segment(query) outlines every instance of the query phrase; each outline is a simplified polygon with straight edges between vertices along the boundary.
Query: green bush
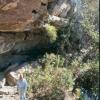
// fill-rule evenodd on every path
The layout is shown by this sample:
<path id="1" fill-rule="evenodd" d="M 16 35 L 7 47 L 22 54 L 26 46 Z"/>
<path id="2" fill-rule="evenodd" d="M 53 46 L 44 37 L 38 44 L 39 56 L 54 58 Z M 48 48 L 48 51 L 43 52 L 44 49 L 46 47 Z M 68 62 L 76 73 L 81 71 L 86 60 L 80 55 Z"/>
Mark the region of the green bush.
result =
<path id="1" fill-rule="evenodd" d="M 91 69 L 90 69 L 85 72 L 81 74 L 80 75 L 76 80 L 76 84 L 80 87 L 85 88 L 83 89 L 88 90 L 88 92 L 90 92 L 94 93 L 98 95 L 99 91 L 99 71 L 97 69 L 93 68 Z"/>
<path id="2" fill-rule="evenodd" d="M 83 8 L 82 12 L 83 18 L 83 20 L 81 22 L 82 28 L 83 26 L 83 31 L 89 35 L 90 36 L 91 36 L 94 41 L 94 43 L 98 43 L 99 41 L 99 37 L 98 26 L 100 26 L 96 24 L 98 24 L 99 16 L 99 12 L 98 14 L 99 10 L 99 4 L 98 6 L 99 1 L 97 0 L 98 1 L 93 0 L 95 1 L 91 0 L 93 1 L 85 0 L 83 0 L 82 6 Z"/>
<path id="3" fill-rule="evenodd" d="M 43 57 L 43 58 L 39 60 L 44 66 L 43 67 L 51 65 L 49 66 L 53 67 L 63 67 L 64 62 L 65 58 L 61 55 L 55 55 L 54 53 L 48 54 L 46 53 Z"/>
<path id="4" fill-rule="evenodd" d="M 69 90 L 69 88 L 72 88 L 74 83 L 73 82 L 73 78 L 72 73 L 71 71 L 66 69 L 67 68 L 63 68 L 53 67 L 49 65 L 48 67 L 47 65 L 43 71 L 41 67 L 35 68 L 34 68 L 32 73 L 30 75 L 27 71 L 25 74 L 26 78 L 28 81 L 30 85 L 28 91 L 28 93 L 33 93 L 33 98 L 37 98 L 38 99 L 39 97 L 39 100 L 63 100 L 64 98 L 64 89 Z"/>
<path id="5" fill-rule="evenodd" d="M 50 42 L 54 42 L 57 38 L 57 31 L 56 27 L 53 26 L 49 24 L 46 25 L 47 36 L 49 37 L 50 41 Z"/>

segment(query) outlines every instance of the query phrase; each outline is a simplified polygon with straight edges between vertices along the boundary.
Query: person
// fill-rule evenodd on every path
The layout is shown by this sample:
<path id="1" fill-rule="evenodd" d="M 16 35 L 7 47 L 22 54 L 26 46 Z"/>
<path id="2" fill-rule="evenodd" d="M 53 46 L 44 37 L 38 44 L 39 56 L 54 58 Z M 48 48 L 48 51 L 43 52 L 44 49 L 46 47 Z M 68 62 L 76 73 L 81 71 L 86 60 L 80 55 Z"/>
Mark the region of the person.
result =
<path id="1" fill-rule="evenodd" d="M 19 94 L 19 100 L 26 100 L 26 95 L 28 84 L 25 78 L 24 78 L 22 73 L 20 73 L 19 78 L 17 82 L 17 87 Z"/>

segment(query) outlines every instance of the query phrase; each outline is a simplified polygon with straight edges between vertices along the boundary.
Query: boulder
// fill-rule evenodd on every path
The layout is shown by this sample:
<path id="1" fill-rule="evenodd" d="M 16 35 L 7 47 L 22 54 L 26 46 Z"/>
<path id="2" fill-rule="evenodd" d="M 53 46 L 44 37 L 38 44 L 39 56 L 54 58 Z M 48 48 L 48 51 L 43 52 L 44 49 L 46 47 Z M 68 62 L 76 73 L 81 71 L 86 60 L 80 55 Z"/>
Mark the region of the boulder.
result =
<path id="1" fill-rule="evenodd" d="M 14 72 L 10 72 L 5 74 L 6 82 L 7 85 L 14 86 L 16 85 L 18 78 L 18 74 Z"/>

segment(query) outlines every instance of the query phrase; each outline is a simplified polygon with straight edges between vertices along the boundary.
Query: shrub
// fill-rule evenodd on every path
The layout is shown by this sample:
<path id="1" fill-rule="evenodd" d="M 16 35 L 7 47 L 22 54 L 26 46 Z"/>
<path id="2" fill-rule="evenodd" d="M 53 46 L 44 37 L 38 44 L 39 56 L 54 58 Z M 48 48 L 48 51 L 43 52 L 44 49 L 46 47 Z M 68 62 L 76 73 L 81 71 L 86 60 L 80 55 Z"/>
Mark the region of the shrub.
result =
<path id="1" fill-rule="evenodd" d="M 64 62 L 65 58 L 61 55 L 55 55 L 54 53 L 48 54 L 46 53 L 41 60 L 40 58 L 39 61 L 40 62 L 44 65 L 43 67 L 47 66 L 56 67 L 63 67 Z"/>
<path id="2" fill-rule="evenodd" d="M 39 97 L 39 100 L 63 100 L 64 98 L 64 89 L 68 90 L 70 90 L 68 89 L 73 87 L 73 82 L 72 73 L 71 71 L 64 68 L 61 68 L 53 67 L 49 65 L 48 67 L 47 65 L 43 71 L 41 67 L 39 67 L 32 70 L 34 71 L 30 74 L 26 72 L 25 75 L 30 85 L 28 91 L 28 93 L 31 93 L 32 92 L 34 97 L 32 98 L 36 98 L 38 99 Z"/>
<path id="3" fill-rule="evenodd" d="M 86 71 L 80 74 L 76 80 L 76 85 L 81 88 L 83 88 L 89 92 L 91 92 L 97 95 L 98 95 L 99 91 L 99 72 L 98 68 L 92 68 L 90 69 L 89 69 Z"/>
<path id="4" fill-rule="evenodd" d="M 50 42 L 54 42 L 57 38 L 57 31 L 56 27 L 53 26 L 49 24 L 47 24 L 46 27 L 47 35 L 50 39 Z"/>

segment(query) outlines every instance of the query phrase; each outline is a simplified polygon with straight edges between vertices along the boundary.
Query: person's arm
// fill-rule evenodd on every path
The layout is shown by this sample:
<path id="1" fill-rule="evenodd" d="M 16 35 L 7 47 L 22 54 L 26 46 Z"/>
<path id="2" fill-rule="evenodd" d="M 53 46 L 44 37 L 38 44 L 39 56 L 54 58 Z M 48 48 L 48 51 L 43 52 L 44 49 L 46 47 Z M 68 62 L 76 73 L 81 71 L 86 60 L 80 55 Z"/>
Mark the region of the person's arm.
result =
<path id="1" fill-rule="evenodd" d="M 17 92 L 19 89 L 19 82 L 18 80 L 16 86 L 17 84 Z"/>
<path id="2" fill-rule="evenodd" d="M 28 84 L 26 78 L 24 81 L 24 89 L 27 90 Z"/>

